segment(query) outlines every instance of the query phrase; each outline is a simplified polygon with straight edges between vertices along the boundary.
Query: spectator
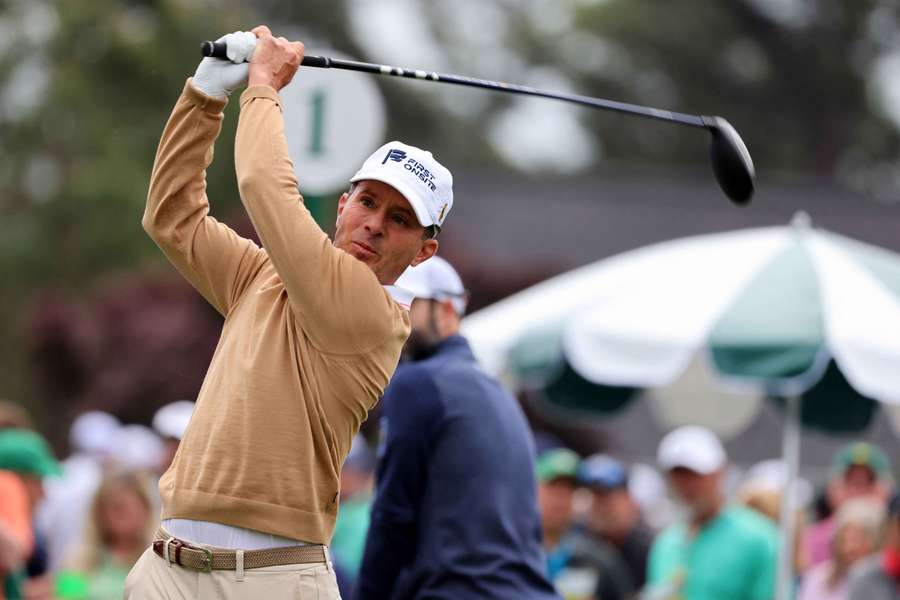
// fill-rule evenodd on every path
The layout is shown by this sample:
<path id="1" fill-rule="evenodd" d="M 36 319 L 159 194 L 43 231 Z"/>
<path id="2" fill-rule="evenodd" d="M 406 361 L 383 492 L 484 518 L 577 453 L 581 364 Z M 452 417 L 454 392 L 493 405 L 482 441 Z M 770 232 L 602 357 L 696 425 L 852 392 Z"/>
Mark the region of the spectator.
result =
<path id="1" fill-rule="evenodd" d="M 833 462 L 833 473 L 829 483 L 827 495 L 833 511 L 837 512 L 844 501 L 855 498 L 868 497 L 885 504 L 889 493 L 890 460 L 877 446 L 862 442 L 855 442 L 845 447 L 835 455 Z M 810 568 L 828 560 L 830 556 L 832 539 L 834 534 L 835 523 L 833 515 L 807 528 L 804 541 L 804 552 Z"/>
<path id="2" fill-rule="evenodd" d="M 126 575 L 152 539 L 156 523 L 153 507 L 147 492 L 148 487 L 144 474 L 126 471 L 114 473 L 106 476 L 97 491 L 91 506 L 90 516 L 83 537 L 81 545 L 67 562 L 57 581 L 57 592 L 60 597 L 68 599 L 82 598 L 93 600 L 119 600 L 123 597 Z"/>
<path id="3" fill-rule="evenodd" d="M 578 474 L 579 483 L 592 491 L 592 500 L 588 523 L 588 531 L 615 548 L 627 566 L 633 583 L 637 588 L 643 587 L 646 577 L 647 561 L 654 534 L 643 520 L 640 507 L 629 491 L 629 476 L 623 464 L 608 456 L 599 454 L 587 458 L 581 463 Z"/>
<path id="4" fill-rule="evenodd" d="M 396 283 L 416 296 L 408 313 L 411 332 L 403 351 L 411 360 L 399 366 L 384 395 L 377 477 L 378 481 L 364 556 L 353 597 L 360 599 L 452 598 L 456 600 L 491 598 L 526 598 L 533 600 L 557 598 L 544 570 L 536 494 L 533 437 L 519 405 L 498 381 L 488 376 L 477 364 L 467 341 L 457 333 L 467 297 L 462 281 L 451 265 L 437 256 L 405 272 Z"/>
<path id="5" fill-rule="evenodd" d="M 153 418 L 152 423 L 153 428 L 163 441 L 163 450 L 158 469 L 160 474 L 164 473 L 173 461 L 183 435 L 188 425 L 196 403 L 189 400 L 180 400 L 168 404 L 158 409 Z"/>
<path id="6" fill-rule="evenodd" d="M 783 491 L 787 488 L 788 482 L 787 466 L 780 460 L 769 459 L 753 465 L 748 471 L 744 481 L 736 494 L 738 502 L 756 511 L 770 519 L 775 524 L 780 526 L 781 506 L 783 498 Z M 812 500 L 813 489 L 809 482 L 799 477 L 794 479 L 793 485 L 792 502 L 795 520 L 793 546 L 793 560 L 794 576 L 798 584 L 800 575 L 806 570 L 803 541 L 807 520 L 806 508 Z"/>
<path id="7" fill-rule="evenodd" d="M 554 448 L 541 453 L 537 463 L 538 495 L 547 561 L 548 575 L 559 593 L 566 599 L 587 599 L 617 600 L 627 598 L 636 588 L 629 575 L 627 566 L 615 550 L 607 543 L 574 528 L 573 501 L 580 459 L 574 452 L 563 448 Z"/>
<path id="8" fill-rule="evenodd" d="M 662 441 L 658 450 L 658 463 L 667 473 L 672 491 L 685 513 L 685 520 L 670 526 L 657 537 L 651 549 L 648 568 L 648 584 L 652 597 L 675 597 L 687 600 L 771 600 L 774 594 L 774 583 L 777 560 L 778 530 L 768 519 L 743 506 L 726 504 L 723 483 L 727 459 L 724 449 L 713 433 L 700 427 L 686 426 L 670 432 Z"/>
<path id="9" fill-rule="evenodd" d="M 58 475 L 61 471 L 46 442 L 39 434 L 27 429 L 5 429 L 0 432 L 0 509 L 5 551 L 4 588 L 4 598 L 17 598 L 21 596 L 26 585 L 27 574 L 24 567 L 34 548 L 35 533 L 32 525 L 34 510 L 44 496 L 43 479 L 51 475 Z M 36 592 L 46 585 L 37 578 L 31 585 Z"/>
<path id="10" fill-rule="evenodd" d="M 538 487 L 538 496 L 544 547 L 547 554 L 548 570 L 552 580 L 560 569 L 555 564 L 558 559 L 555 554 L 564 535 L 569 532 L 573 524 L 573 501 L 579 458 L 575 453 L 567 449 L 555 448 L 546 451 L 539 456 L 536 464 Z"/>
<path id="11" fill-rule="evenodd" d="M 900 494 L 894 496 L 889 505 L 884 549 L 880 554 L 864 560 L 851 574 L 848 586 L 848 600 L 895 600 L 900 599 Z"/>
<path id="12" fill-rule="evenodd" d="M 25 568 L 29 584 L 26 589 L 26 593 L 33 595 L 37 588 L 42 586 L 49 589 L 49 579 L 44 577 L 48 571 L 48 546 L 46 536 L 34 525 L 40 505 L 33 511 L 29 511 L 29 515 L 35 512 L 31 522 L 27 524 L 27 529 L 33 538 Z M 0 400 L 0 429 L 19 429 L 34 430 L 34 424 L 29 414 L 23 406 L 6 400 Z M 15 541 L 15 535 L 7 530 L 6 534 L 14 536 L 9 541 L 13 543 L 6 545 L 8 549 L 19 546 Z M 10 486 L 6 485 L 6 492 L 10 492 Z M 43 492 L 46 497 L 46 484 Z"/>
<path id="13" fill-rule="evenodd" d="M 884 518 L 884 508 L 881 503 L 867 498 L 858 498 L 844 503 L 835 516 L 835 531 L 832 543 L 832 552 L 831 559 L 810 569 L 805 576 L 800 589 L 799 600 L 846 600 L 848 596 L 847 574 L 855 564 L 878 551 Z"/>
<path id="14" fill-rule="evenodd" d="M 65 557 L 71 553 L 87 521 L 91 502 L 102 480 L 104 467 L 109 462 L 113 443 L 122 425 L 118 419 L 111 414 L 100 411 L 89 411 L 78 416 L 73 422 L 69 431 L 69 443 L 73 453 L 62 462 L 62 476 L 48 481 L 46 485 L 46 498 L 37 509 L 36 526 L 47 541 L 49 569 L 53 571 L 59 569 Z"/>
<path id="15" fill-rule="evenodd" d="M 10 471 L 0 471 L 0 577 L 4 582 L 5 592 L 0 588 L 0 598 L 17 597 L 18 591 L 26 578 L 25 563 L 34 546 L 34 533 L 32 528 L 28 494 L 25 484 L 17 474 Z"/>

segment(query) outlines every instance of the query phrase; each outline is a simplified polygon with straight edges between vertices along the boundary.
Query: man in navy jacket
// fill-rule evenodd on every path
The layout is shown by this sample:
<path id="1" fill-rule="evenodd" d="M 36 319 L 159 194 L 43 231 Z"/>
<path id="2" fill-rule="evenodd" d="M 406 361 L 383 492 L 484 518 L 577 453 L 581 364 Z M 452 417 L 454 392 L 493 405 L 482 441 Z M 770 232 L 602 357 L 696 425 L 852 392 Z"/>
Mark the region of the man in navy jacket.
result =
<path id="1" fill-rule="evenodd" d="M 376 498 L 355 597 L 359 600 L 457 599 L 559 600 L 547 578 L 540 542 L 540 523 L 536 499 L 533 437 L 516 400 L 478 367 L 467 341 L 458 335 L 459 322 L 465 307 L 466 294 L 458 275 L 447 262 L 436 257 L 404 273 L 396 284 L 416 294 L 410 313 L 412 333 L 406 347 L 407 361 L 398 368 L 383 398 Z"/>

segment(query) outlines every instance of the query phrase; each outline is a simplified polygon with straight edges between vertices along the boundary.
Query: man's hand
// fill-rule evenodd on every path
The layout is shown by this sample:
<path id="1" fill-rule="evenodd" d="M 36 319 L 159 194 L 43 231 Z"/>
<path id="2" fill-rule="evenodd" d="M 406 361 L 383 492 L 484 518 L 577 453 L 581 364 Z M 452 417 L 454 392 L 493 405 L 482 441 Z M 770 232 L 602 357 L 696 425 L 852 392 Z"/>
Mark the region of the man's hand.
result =
<path id="1" fill-rule="evenodd" d="M 290 82 L 298 69 L 303 58 L 304 48 L 303 44 L 299 42 L 290 42 L 282 37 L 274 38 L 267 26 L 259 26 L 252 30 L 257 37 L 256 49 L 250 62 L 249 75 L 249 85 L 267 85 L 278 91 Z"/>
<path id="2" fill-rule="evenodd" d="M 248 72 L 248 62 L 253 54 L 257 39 L 252 32 L 235 32 L 226 35 L 215 41 L 227 43 L 228 60 L 208 57 L 202 60 L 192 80 L 192 85 L 198 90 L 209 96 L 224 100 L 233 91 L 247 82 Z"/>

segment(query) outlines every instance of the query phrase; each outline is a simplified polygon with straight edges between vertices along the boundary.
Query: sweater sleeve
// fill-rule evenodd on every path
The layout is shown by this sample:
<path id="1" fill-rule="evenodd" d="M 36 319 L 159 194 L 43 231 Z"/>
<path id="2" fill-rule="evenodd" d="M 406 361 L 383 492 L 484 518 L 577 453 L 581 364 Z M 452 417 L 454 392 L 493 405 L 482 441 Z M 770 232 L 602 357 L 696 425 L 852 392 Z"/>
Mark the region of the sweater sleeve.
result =
<path id="1" fill-rule="evenodd" d="M 213 159 L 213 144 L 220 131 L 225 101 L 208 97 L 192 87 L 189 80 L 175 106 L 167 123 L 158 148 L 152 172 L 143 224 L 145 230 L 184 277 L 223 315 L 227 315 L 266 260 L 265 253 L 253 242 L 239 236 L 232 230 L 209 215 L 209 204 L 206 194 L 205 170 Z"/>
<path id="2" fill-rule="evenodd" d="M 280 99 L 275 90 L 267 85 L 250 86 L 241 96 L 241 112 L 235 148 L 235 165 L 241 198 L 266 251 L 285 287 L 292 307 L 314 345 L 324 352 L 358 354 L 382 343 L 389 337 L 404 334 L 401 309 L 383 288 L 370 268 L 344 251 L 335 248 L 304 206 L 288 150 Z"/>
<path id="3" fill-rule="evenodd" d="M 422 368 L 413 364 L 402 366 L 397 372 L 386 392 L 383 400 L 382 433 L 384 440 L 377 471 L 377 488 L 359 577 L 355 590 L 355 598 L 362 600 L 373 598 L 388 598 L 403 570 L 415 557 L 417 542 L 416 523 L 427 480 L 429 456 L 444 417 L 443 405 L 438 401 L 438 390 L 429 376 Z"/>

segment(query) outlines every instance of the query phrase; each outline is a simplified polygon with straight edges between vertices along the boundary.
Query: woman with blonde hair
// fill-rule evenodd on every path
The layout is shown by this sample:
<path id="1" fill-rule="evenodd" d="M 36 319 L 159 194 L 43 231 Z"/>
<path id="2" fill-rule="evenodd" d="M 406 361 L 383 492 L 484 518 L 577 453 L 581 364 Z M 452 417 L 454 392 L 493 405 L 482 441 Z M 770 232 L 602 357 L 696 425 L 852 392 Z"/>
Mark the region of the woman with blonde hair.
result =
<path id="1" fill-rule="evenodd" d="M 107 475 L 99 487 L 93 500 L 82 543 L 59 576 L 57 584 L 57 595 L 62 598 L 88 598 L 92 600 L 119 600 L 123 597 L 125 580 L 130 569 L 151 541 L 157 523 L 148 490 L 149 482 L 143 474 L 138 472 L 118 472 Z"/>
<path id="2" fill-rule="evenodd" d="M 803 579 L 798 600 L 845 600 L 848 596 L 848 574 L 853 566 L 863 559 L 879 551 L 881 544 L 882 531 L 885 518 L 885 509 L 882 503 L 868 498 L 859 498 L 847 501 L 840 507 L 835 518 L 835 532 L 831 542 L 830 559 L 811 568 Z"/>

